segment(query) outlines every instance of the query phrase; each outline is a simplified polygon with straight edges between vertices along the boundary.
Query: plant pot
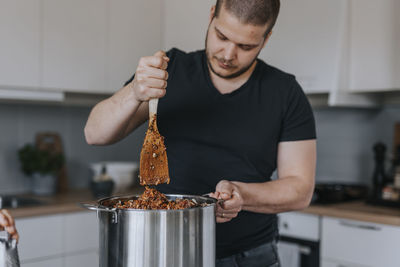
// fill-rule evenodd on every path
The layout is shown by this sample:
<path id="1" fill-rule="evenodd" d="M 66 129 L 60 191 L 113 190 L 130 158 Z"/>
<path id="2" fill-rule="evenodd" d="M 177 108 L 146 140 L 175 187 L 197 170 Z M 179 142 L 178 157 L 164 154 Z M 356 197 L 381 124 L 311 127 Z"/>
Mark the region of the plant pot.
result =
<path id="1" fill-rule="evenodd" d="M 38 173 L 34 173 L 32 176 L 32 184 L 31 189 L 32 187 L 32 192 L 36 195 L 40 195 L 44 196 L 53 195 L 56 193 L 57 178 L 55 175 L 49 174 L 45 174 L 45 175 Z"/>

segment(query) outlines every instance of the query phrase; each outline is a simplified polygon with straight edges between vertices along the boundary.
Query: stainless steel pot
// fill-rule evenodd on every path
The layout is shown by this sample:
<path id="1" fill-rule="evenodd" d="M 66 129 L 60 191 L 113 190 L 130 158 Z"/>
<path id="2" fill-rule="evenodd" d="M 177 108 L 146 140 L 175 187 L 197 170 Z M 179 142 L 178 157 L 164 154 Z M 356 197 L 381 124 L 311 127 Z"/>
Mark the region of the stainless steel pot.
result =
<path id="1" fill-rule="evenodd" d="M 169 200 L 173 200 L 177 198 L 187 198 L 192 199 L 198 203 L 207 203 L 207 206 L 180 210 L 152 210 L 120 209 L 110 208 L 112 202 L 121 199 L 130 199 L 139 197 L 136 195 L 130 196 L 104 198 L 98 201 L 98 205 L 82 204 L 86 208 L 97 211 L 100 227 L 100 248 L 99 255 L 100 267 L 211 267 L 215 266 L 215 229 L 216 225 L 215 214 L 217 200 L 211 197 L 187 195 L 166 195 Z"/>
<path id="2" fill-rule="evenodd" d="M 11 239 L 9 234 L 5 231 L 0 231 L 0 266 L 3 267 L 18 267 L 20 266 L 17 248 L 17 243 L 15 239 Z"/>

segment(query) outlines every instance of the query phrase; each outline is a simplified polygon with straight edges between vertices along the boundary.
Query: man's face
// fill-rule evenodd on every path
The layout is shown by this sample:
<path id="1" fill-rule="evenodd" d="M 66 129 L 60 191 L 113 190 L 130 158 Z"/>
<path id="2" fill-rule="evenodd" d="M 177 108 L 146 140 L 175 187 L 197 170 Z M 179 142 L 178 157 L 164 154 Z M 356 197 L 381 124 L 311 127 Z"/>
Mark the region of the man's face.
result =
<path id="1" fill-rule="evenodd" d="M 211 10 L 210 21 L 206 39 L 206 52 L 209 67 L 213 73 L 222 78 L 229 79 L 237 77 L 246 72 L 254 63 L 259 53 L 266 43 L 269 36 L 265 37 L 265 33 L 267 29 L 267 25 L 259 26 L 241 23 L 235 16 L 231 14 L 222 7 L 219 13 L 218 17 L 213 17 L 214 12 L 214 8 Z"/>

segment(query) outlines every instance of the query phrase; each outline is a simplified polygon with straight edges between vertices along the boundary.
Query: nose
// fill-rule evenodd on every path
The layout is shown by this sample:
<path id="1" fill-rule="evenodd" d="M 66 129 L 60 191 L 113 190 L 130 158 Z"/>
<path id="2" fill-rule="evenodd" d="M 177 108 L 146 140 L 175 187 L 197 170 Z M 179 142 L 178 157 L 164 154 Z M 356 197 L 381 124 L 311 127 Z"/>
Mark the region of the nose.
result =
<path id="1" fill-rule="evenodd" d="M 231 43 L 229 44 L 225 47 L 224 60 L 229 61 L 234 59 L 236 54 L 236 48 L 235 44 Z"/>

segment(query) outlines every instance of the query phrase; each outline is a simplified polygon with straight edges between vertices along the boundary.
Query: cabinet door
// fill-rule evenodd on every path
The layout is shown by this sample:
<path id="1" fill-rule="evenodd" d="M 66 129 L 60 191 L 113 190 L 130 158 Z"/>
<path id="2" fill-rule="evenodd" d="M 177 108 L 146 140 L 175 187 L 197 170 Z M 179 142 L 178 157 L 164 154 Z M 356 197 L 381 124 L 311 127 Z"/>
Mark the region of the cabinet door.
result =
<path id="1" fill-rule="evenodd" d="M 67 267 L 98 267 L 99 265 L 99 256 L 97 252 L 93 251 L 91 252 L 66 256 L 64 259 L 64 266 Z"/>
<path id="2" fill-rule="evenodd" d="M 21 266 L 26 267 L 58 267 L 71 266 L 75 266 L 73 265 L 64 265 L 63 262 L 63 258 L 60 257 L 60 258 L 51 259 L 25 263 L 26 262 L 20 262 L 22 263 Z"/>
<path id="3" fill-rule="evenodd" d="M 43 75 L 43 86 L 47 88 L 51 88 L 55 90 L 63 90 L 83 92 L 100 92 L 105 90 L 106 86 L 106 72 L 105 67 L 106 63 L 107 29 L 107 9 L 106 0 L 43 0 Z"/>
<path id="4" fill-rule="evenodd" d="M 78 212 L 78 213 L 65 214 L 65 253 L 73 253 L 86 250 L 91 250 L 96 251 L 99 246 L 99 240 L 98 221 L 97 217 L 96 212 Z M 72 265 L 66 265 L 69 266 L 74 266 Z"/>
<path id="5" fill-rule="evenodd" d="M 334 88 L 338 86 L 339 72 L 339 68 L 341 57 L 341 44 L 344 37 L 344 23 L 345 9 L 347 8 L 345 0 L 304 0 L 300 1 L 296 0 L 281 1 L 281 7 L 279 15 L 271 36 L 266 46 L 260 54 L 260 57 L 267 63 L 295 75 L 297 80 L 300 84 L 306 93 L 328 93 Z"/>
<path id="6" fill-rule="evenodd" d="M 153 55 L 157 51 L 161 49 L 161 0 L 120 0 L 116 1 L 108 1 L 109 22 L 108 47 L 106 70 L 109 77 L 108 87 L 110 92 L 114 92 L 121 88 L 128 79 L 132 76 L 136 69 L 140 57 Z"/>
<path id="7" fill-rule="evenodd" d="M 365 265 L 360 265 L 352 263 L 347 263 L 331 261 L 323 260 L 321 262 L 321 267 L 369 267 Z"/>
<path id="8" fill-rule="evenodd" d="M 19 255 L 21 261 L 33 259 L 37 259 L 52 256 L 62 255 L 63 251 L 63 243 L 64 237 L 63 233 L 64 229 L 64 224 L 63 215 L 56 215 L 52 216 L 43 216 L 16 220 L 16 226 L 20 235 L 20 241 L 18 245 Z"/>
<path id="9" fill-rule="evenodd" d="M 38 87 L 40 84 L 40 0 L 25 1 L 21 0 L 0 0 L 0 34 L 1 38 L 0 45 L 0 86 L 9 88 L 15 86 Z"/>
<path id="10" fill-rule="evenodd" d="M 399 267 L 400 255 L 397 250 L 400 246 L 400 227 L 396 227 L 387 225 L 362 222 L 351 220 L 339 219 L 327 217 L 323 217 L 322 222 L 321 255 L 323 259 L 332 261 L 352 263 L 354 265 L 377 267 L 385 266 L 386 267 Z"/>
<path id="11" fill-rule="evenodd" d="M 311 214 L 306 214 L 298 212 L 286 212 L 278 214 L 278 223 L 279 231 L 280 235 L 284 236 L 291 237 L 313 241 L 320 241 L 319 225 L 320 221 L 319 216 Z"/>
<path id="12" fill-rule="evenodd" d="M 163 0 L 163 11 L 164 11 L 162 27 L 163 45 L 164 49 L 168 49 L 175 47 L 188 52 L 205 48 L 205 40 L 207 29 L 209 22 L 210 8 L 215 4 L 215 0 Z"/>
<path id="13" fill-rule="evenodd" d="M 350 88 L 352 92 L 371 91 L 400 90 L 400 17 L 398 16 L 400 9 L 400 1 L 396 0 L 384 0 L 380 1 L 372 0 L 351 0 L 351 13 L 350 28 L 351 32 L 350 43 L 349 75 L 350 81 Z"/>

